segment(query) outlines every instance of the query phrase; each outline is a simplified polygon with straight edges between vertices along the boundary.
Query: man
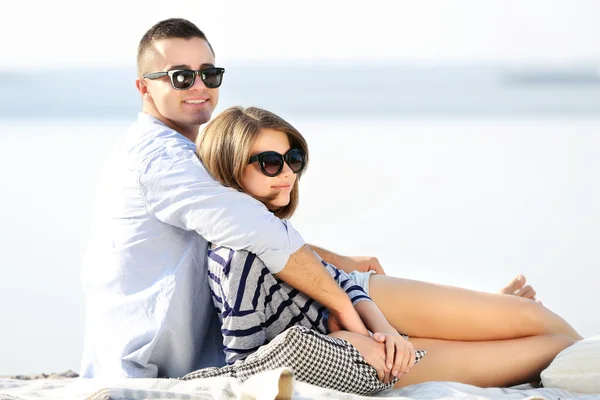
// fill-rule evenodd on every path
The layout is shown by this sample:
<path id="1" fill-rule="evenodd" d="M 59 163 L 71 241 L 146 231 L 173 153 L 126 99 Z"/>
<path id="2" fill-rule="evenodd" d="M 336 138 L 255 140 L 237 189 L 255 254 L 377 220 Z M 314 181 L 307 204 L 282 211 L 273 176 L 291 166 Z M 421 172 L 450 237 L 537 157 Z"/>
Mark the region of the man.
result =
<path id="1" fill-rule="evenodd" d="M 156 24 L 142 38 L 138 47 L 136 85 L 142 100 L 142 112 L 106 165 L 97 190 L 89 245 L 83 261 L 82 280 L 86 297 L 86 322 L 81 377 L 178 377 L 198 368 L 224 365 L 219 319 L 213 307 L 207 280 L 206 267 L 207 240 L 236 249 L 246 249 L 258 255 L 271 271 L 283 280 L 329 308 L 333 320 L 346 329 L 363 334 L 368 334 L 347 296 L 329 275 L 290 224 L 275 217 L 255 200 L 232 189 L 223 187 L 211 178 L 195 155 L 195 142 L 200 126 L 209 120 L 218 101 L 224 70 L 215 66 L 215 54 L 205 35 L 191 22 L 181 19 L 169 19 Z M 375 259 L 336 259 L 341 269 L 381 269 Z"/>

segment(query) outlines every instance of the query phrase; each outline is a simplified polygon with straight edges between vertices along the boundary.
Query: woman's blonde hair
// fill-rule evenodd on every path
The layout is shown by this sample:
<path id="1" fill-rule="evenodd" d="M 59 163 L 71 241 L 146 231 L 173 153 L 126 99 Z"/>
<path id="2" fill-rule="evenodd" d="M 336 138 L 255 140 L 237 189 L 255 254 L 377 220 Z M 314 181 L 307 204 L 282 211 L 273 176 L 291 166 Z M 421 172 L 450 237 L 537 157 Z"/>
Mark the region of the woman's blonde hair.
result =
<path id="1" fill-rule="evenodd" d="M 197 154 L 210 174 L 222 184 L 242 192 L 246 193 L 242 183 L 243 173 L 250 160 L 252 147 L 261 130 L 265 128 L 276 130 L 285 133 L 289 140 L 291 148 L 298 148 L 303 151 L 306 156 L 306 165 L 308 161 L 308 147 L 305 139 L 292 125 L 274 113 L 255 107 L 244 108 L 238 106 L 227 109 L 211 120 L 198 137 L 196 145 Z M 300 173 L 290 193 L 290 202 L 285 206 L 274 212 L 277 217 L 284 219 L 292 216 L 297 207 L 299 199 L 299 191 L 298 184 Z"/>

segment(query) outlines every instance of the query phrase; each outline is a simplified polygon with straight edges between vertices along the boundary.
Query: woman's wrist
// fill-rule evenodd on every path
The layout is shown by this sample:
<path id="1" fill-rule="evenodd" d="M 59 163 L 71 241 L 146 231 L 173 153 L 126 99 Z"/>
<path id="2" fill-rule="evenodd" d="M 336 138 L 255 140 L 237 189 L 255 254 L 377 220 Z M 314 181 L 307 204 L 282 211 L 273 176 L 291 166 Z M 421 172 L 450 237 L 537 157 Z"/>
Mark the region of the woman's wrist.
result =
<path id="1" fill-rule="evenodd" d="M 383 333 L 391 333 L 395 331 L 394 329 L 377 306 L 373 301 L 364 300 L 356 303 L 354 307 L 366 326 L 368 330 L 374 333 L 378 332 Z"/>
<path id="2" fill-rule="evenodd" d="M 386 322 L 381 324 L 377 324 L 372 328 L 377 328 L 375 329 L 368 328 L 373 332 L 373 334 L 377 333 L 390 334 L 395 335 L 399 335 L 399 332 L 392 326 L 386 321 Z"/>

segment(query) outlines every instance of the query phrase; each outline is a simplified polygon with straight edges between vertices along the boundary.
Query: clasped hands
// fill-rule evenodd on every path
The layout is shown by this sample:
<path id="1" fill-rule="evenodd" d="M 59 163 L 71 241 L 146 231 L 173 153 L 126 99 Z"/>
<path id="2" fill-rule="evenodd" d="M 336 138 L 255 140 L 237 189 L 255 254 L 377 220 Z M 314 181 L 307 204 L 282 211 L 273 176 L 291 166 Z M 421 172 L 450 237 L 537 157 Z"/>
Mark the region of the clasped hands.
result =
<path id="1" fill-rule="evenodd" d="M 356 348 L 368 364 L 372 366 L 377 372 L 378 378 L 385 383 L 390 383 L 393 379 L 409 372 L 416 359 L 414 347 L 411 342 L 405 339 L 397 332 L 377 332 L 372 334 L 361 324 L 366 334 L 356 333 L 344 330 L 343 326 L 348 325 L 342 322 L 343 316 L 332 313 L 329 318 L 329 325 L 331 336 L 346 340 Z M 374 271 L 378 274 L 386 275 L 384 271 L 376 257 L 346 257 L 338 259 L 339 266 L 346 272 L 357 271 L 363 272 Z"/>
<path id="2" fill-rule="evenodd" d="M 346 331 L 336 331 L 329 335 L 348 341 L 351 345 L 352 344 L 365 360 L 370 365 L 377 371 L 378 378 L 385 383 L 391 382 L 394 377 L 400 377 L 404 374 L 408 373 L 415 362 L 416 357 L 413 344 L 397 333 L 374 333 L 370 336 L 367 336 L 352 332 Z"/>

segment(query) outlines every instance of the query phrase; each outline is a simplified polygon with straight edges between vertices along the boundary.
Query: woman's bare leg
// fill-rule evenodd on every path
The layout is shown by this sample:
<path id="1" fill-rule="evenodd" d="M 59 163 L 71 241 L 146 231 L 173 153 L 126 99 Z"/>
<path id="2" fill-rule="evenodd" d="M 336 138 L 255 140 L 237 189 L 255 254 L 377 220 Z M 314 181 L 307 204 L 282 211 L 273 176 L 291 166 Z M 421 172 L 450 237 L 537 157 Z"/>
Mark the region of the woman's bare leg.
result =
<path id="1" fill-rule="evenodd" d="M 497 387 L 510 386 L 539 380 L 540 373 L 546 368 L 559 352 L 575 342 L 569 337 L 562 335 L 540 335 L 515 339 L 491 341 L 469 342 L 414 338 L 410 339 L 416 349 L 424 349 L 428 351 L 425 357 L 406 374 L 401 377 L 395 387 L 402 387 L 428 381 L 453 381 L 483 387 Z"/>
<path id="2" fill-rule="evenodd" d="M 563 319 L 535 301 L 520 297 L 501 294 L 484 293 L 455 287 L 391 277 L 383 275 L 371 275 L 369 283 L 369 294 L 391 324 L 400 332 L 412 337 L 470 341 L 508 339 L 547 334 L 563 334 L 575 340 L 582 340 L 581 336 Z"/>

